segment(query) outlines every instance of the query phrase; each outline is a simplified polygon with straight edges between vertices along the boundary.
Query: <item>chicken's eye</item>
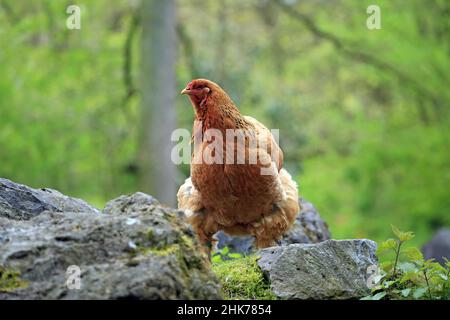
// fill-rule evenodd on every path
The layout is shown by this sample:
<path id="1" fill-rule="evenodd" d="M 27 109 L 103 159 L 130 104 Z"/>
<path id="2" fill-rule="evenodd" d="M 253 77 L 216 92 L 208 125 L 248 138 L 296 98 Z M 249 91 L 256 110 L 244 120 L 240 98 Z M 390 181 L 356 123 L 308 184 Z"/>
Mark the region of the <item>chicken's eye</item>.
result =
<path id="1" fill-rule="evenodd" d="M 207 89 L 209 93 L 211 91 L 208 86 L 200 84 L 196 84 L 198 85 L 194 85 L 192 88 L 192 90 L 195 90 L 202 91 L 206 89 Z"/>

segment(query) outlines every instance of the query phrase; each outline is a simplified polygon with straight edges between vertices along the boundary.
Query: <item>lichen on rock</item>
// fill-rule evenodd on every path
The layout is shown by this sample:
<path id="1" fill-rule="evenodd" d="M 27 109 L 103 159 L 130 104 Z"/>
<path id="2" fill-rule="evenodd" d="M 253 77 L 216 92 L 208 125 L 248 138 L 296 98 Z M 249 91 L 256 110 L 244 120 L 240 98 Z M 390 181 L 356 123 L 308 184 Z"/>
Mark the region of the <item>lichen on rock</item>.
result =
<path id="1" fill-rule="evenodd" d="M 0 292 L 10 292 L 21 288 L 25 288 L 28 284 L 28 282 L 21 279 L 20 277 L 20 273 L 19 271 L 10 269 L 3 267 L 0 266 Z"/>
<path id="2" fill-rule="evenodd" d="M 281 299 L 353 299 L 362 297 L 370 293 L 370 288 L 367 281 L 370 274 L 367 269 L 372 266 L 376 267 L 378 263 L 375 253 L 377 246 L 375 242 L 365 239 L 355 239 L 351 240 L 329 240 L 315 244 L 297 244 L 263 249 L 257 252 L 262 257 L 258 261 L 259 266 L 269 280 L 274 294 Z"/>

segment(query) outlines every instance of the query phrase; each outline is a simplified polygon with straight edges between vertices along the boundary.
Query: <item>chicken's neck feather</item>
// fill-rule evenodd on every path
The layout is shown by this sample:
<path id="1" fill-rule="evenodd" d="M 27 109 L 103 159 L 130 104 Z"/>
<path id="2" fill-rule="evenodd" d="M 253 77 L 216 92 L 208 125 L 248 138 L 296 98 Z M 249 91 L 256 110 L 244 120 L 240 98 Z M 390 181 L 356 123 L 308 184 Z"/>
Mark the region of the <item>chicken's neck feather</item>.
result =
<path id="1" fill-rule="evenodd" d="M 216 129 L 220 130 L 233 129 L 247 129 L 251 126 L 248 122 L 242 115 L 231 99 L 227 95 L 225 98 L 219 99 L 216 97 L 212 96 L 210 100 L 206 101 L 205 106 L 199 106 L 196 109 L 196 120 L 202 122 L 202 131 L 209 129 Z"/>

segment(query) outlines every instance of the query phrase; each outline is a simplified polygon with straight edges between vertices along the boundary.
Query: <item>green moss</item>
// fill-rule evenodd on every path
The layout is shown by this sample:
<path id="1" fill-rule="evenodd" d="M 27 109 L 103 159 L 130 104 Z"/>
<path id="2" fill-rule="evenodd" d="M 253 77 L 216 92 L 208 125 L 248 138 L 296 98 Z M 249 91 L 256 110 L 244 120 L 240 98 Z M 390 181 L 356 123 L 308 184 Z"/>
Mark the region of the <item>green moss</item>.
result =
<path id="1" fill-rule="evenodd" d="M 212 269 L 221 282 L 225 293 L 228 299 L 254 299 L 269 300 L 276 299 L 257 264 L 258 257 L 254 256 L 247 256 L 238 259 L 216 262 L 212 264 Z"/>
<path id="2" fill-rule="evenodd" d="M 178 236 L 175 243 L 156 242 L 153 236 L 153 232 L 150 230 L 144 234 L 143 242 L 137 240 L 135 248 L 129 251 L 129 255 L 125 263 L 131 267 L 139 265 L 142 261 L 152 257 L 167 257 L 171 259 L 175 258 L 181 272 L 181 279 L 185 282 L 187 287 L 196 287 L 195 285 L 191 285 L 193 279 L 208 279 L 210 275 L 209 273 L 207 260 L 205 255 L 200 254 L 199 247 L 195 242 L 195 240 L 184 234 Z M 194 299 L 195 295 L 190 298 Z"/>
<path id="3" fill-rule="evenodd" d="M 167 256 L 173 254 L 179 257 L 180 247 L 177 243 L 172 245 L 166 245 L 161 247 L 155 246 L 148 247 L 144 246 L 139 246 L 131 251 L 126 264 L 131 267 L 139 265 L 142 259 L 149 255 L 153 255 L 155 256 L 162 257 Z"/>
<path id="4" fill-rule="evenodd" d="M 147 254 L 150 253 L 159 256 L 167 256 L 171 254 L 176 254 L 180 251 L 180 247 L 178 244 L 174 244 L 172 245 L 167 245 L 161 248 L 156 247 L 144 248 L 142 249 L 146 252 L 143 254 Z"/>
<path id="5" fill-rule="evenodd" d="M 135 259 L 134 261 L 128 262 L 135 266 L 137 260 L 135 258 L 152 254 L 156 256 L 163 256 L 174 255 L 179 261 L 181 266 L 186 268 L 187 270 L 191 268 L 197 268 L 201 269 L 205 267 L 205 261 L 196 253 L 199 249 L 193 239 L 183 233 L 178 239 L 176 243 L 168 244 L 159 243 L 156 245 L 142 245 L 137 242 L 137 247 L 131 253 L 131 259 Z M 150 242 L 154 241 L 154 233 L 152 229 L 149 229 L 145 235 L 145 239 L 144 243 L 150 241 Z"/>
<path id="6" fill-rule="evenodd" d="M 147 233 L 147 240 L 152 241 L 154 238 L 154 234 L 153 229 L 150 228 Z"/>
<path id="7" fill-rule="evenodd" d="M 0 266 L 0 292 L 8 292 L 21 288 L 28 286 L 28 282 L 21 279 L 20 278 L 20 272 L 12 269 L 8 269 Z"/>
<path id="8" fill-rule="evenodd" d="M 196 247 L 193 241 L 193 239 L 185 235 L 182 235 L 180 238 L 180 243 L 181 243 L 185 246 L 186 246 L 190 249 L 195 251 L 196 249 Z"/>
<path id="9" fill-rule="evenodd" d="M 181 265 L 185 265 L 189 268 L 195 267 L 200 268 L 203 266 L 203 263 L 199 257 L 195 253 L 194 255 L 195 249 L 193 243 L 187 239 L 183 239 L 180 243 L 162 246 L 162 247 L 155 246 L 149 247 L 138 247 L 134 253 L 133 252 L 133 257 L 136 257 L 137 255 L 141 255 L 145 256 L 149 254 L 152 254 L 156 256 L 162 256 L 175 255 L 179 261 Z"/>

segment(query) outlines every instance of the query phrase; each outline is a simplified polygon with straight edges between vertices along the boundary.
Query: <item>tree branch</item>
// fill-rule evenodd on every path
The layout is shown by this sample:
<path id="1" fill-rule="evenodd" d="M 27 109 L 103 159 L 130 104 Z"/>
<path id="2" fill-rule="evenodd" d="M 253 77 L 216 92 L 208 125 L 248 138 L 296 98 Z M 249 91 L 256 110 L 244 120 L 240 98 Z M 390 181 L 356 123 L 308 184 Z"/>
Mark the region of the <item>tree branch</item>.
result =
<path id="1" fill-rule="evenodd" d="M 134 11 L 132 18 L 128 31 L 125 42 L 124 47 L 123 80 L 125 87 L 126 92 L 124 97 L 123 104 L 125 104 L 135 95 L 137 91 L 133 82 L 132 73 L 132 46 L 134 37 L 138 28 L 140 24 L 140 19 L 138 14 Z"/>
<path id="2" fill-rule="evenodd" d="M 431 101 L 436 109 L 441 104 L 441 100 L 431 92 L 418 81 L 401 70 L 371 54 L 353 49 L 346 46 L 342 40 L 332 33 L 325 31 L 318 27 L 310 17 L 295 9 L 291 6 L 283 3 L 278 0 L 274 0 L 275 4 L 282 9 L 283 12 L 302 23 L 308 30 L 316 36 L 329 42 L 340 52 L 345 56 L 352 59 L 388 72 L 394 76 L 400 82 L 407 83 L 413 87 L 419 95 L 427 100 Z"/>

